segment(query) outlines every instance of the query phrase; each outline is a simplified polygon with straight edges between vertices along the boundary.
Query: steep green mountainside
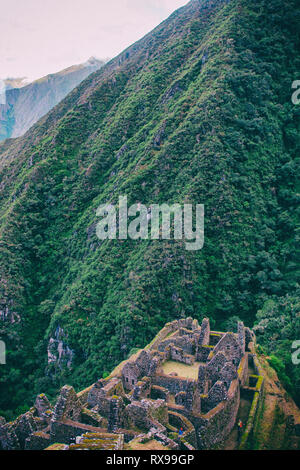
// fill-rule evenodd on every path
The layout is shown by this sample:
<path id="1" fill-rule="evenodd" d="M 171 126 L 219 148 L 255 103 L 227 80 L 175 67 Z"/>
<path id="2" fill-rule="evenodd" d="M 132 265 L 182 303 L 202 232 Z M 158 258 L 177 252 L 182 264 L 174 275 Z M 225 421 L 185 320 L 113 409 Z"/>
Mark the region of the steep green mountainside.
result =
<path id="1" fill-rule="evenodd" d="M 132 348 L 144 346 L 167 321 L 184 316 L 213 318 L 217 328 L 236 315 L 251 326 L 259 309 L 267 302 L 294 293 L 297 286 L 297 266 L 295 259 L 297 240 L 298 201 L 296 193 L 297 157 L 299 153 L 299 107 L 291 103 L 291 83 L 299 77 L 299 13 L 296 0 L 256 0 L 204 1 L 193 0 L 144 38 L 83 82 L 22 138 L 4 142 L 0 148 L 0 200 L 1 234 L 0 336 L 8 344 L 7 366 L 1 368 L 0 413 L 28 404 L 36 392 L 56 393 L 58 385 L 68 383 L 78 388 L 92 383 L 128 355 Z M 121 195 L 128 195 L 128 203 L 205 203 L 205 245 L 202 251 L 186 251 L 184 241 L 101 241 L 96 237 L 97 209 L 103 202 L 117 204 Z"/>
<path id="2" fill-rule="evenodd" d="M 6 81 L 5 104 L 0 104 L 0 140 L 13 137 L 18 137 L 22 135 L 35 123 L 52 109 L 56 105 L 72 90 L 84 79 L 104 65 L 104 62 L 91 57 L 86 63 L 75 65 L 59 72 L 48 75 L 25 86 L 18 86 L 18 81 L 11 80 L 12 86 L 9 86 L 10 79 Z"/>

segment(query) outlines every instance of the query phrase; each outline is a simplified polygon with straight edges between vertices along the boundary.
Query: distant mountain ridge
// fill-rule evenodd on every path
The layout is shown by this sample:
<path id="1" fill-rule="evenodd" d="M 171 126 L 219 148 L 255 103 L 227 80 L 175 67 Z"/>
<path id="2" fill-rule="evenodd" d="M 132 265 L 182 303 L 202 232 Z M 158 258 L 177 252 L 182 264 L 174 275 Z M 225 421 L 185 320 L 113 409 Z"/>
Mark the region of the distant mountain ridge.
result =
<path id="1" fill-rule="evenodd" d="M 72 90 L 87 77 L 93 72 L 97 71 L 105 62 L 91 57 L 87 62 L 69 67 L 57 73 L 51 74 L 24 85 L 24 79 L 9 79 L 4 81 L 6 87 L 5 96 L 5 100 L 2 99 L 0 103 L 0 141 L 8 138 L 21 136 L 36 122 L 56 105 Z"/>

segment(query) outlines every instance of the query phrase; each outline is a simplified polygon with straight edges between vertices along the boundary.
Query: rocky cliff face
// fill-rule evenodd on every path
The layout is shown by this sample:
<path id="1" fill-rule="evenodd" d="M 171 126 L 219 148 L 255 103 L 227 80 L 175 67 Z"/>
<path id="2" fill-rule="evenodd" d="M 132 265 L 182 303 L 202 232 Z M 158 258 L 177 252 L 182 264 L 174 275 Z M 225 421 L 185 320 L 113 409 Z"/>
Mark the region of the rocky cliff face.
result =
<path id="1" fill-rule="evenodd" d="M 50 337 L 47 350 L 48 354 L 48 364 L 53 364 L 59 367 L 62 365 L 64 365 L 69 368 L 71 367 L 73 358 L 73 352 L 68 346 L 66 342 L 67 339 L 63 329 L 58 326 L 55 331 L 54 335 Z"/>
<path id="2" fill-rule="evenodd" d="M 73 89 L 88 76 L 100 68 L 105 63 L 91 57 L 86 63 L 70 67 L 58 73 L 48 75 L 25 86 L 19 86 L 17 81 L 11 83 L 11 79 L 6 85 L 5 98 L 0 101 L 0 140 L 13 137 L 18 137 L 22 135 L 36 122 L 56 105 Z"/>

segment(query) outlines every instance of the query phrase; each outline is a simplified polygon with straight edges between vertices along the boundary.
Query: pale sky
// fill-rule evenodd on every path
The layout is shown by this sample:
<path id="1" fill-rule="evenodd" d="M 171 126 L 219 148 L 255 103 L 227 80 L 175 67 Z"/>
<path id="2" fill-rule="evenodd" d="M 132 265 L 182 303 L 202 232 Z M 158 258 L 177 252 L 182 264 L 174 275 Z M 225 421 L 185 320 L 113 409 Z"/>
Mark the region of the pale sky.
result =
<path id="1" fill-rule="evenodd" d="M 112 58 L 134 42 L 142 37 L 170 15 L 176 9 L 186 4 L 189 0 L 0 0 L 0 78 L 4 79 L 10 77 L 26 77 L 34 79 L 56 72 L 72 65 L 84 62 L 91 56 L 99 58 Z"/>

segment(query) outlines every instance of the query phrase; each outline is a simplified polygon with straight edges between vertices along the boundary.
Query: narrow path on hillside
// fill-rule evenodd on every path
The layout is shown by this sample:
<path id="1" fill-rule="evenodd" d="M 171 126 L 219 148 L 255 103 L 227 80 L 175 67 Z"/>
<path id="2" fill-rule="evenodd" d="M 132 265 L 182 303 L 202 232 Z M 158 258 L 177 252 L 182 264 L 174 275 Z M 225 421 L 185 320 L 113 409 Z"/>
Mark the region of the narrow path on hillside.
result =
<path id="1" fill-rule="evenodd" d="M 238 412 L 236 423 L 228 437 L 225 441 L 223 446 L 221 447 L 225 450 L 237 450 L 239 445 L 239 441 L 237 424 L 238 420 L 242 419 L 240 420 L 243 422 L 244 426 L 246 425 L 251 406 L 251 400 L 245 399 L 246 398 L 241 398 L 240 402 L 240 406 Z"/>

